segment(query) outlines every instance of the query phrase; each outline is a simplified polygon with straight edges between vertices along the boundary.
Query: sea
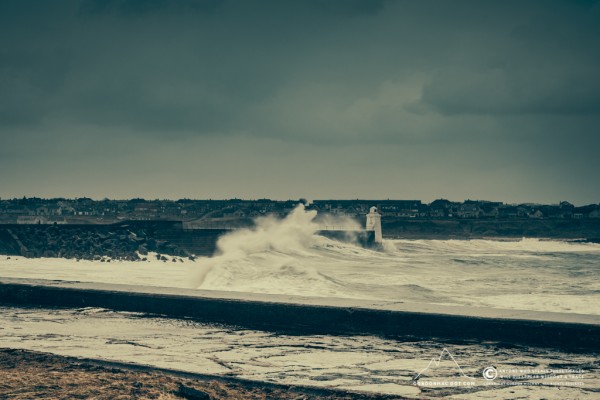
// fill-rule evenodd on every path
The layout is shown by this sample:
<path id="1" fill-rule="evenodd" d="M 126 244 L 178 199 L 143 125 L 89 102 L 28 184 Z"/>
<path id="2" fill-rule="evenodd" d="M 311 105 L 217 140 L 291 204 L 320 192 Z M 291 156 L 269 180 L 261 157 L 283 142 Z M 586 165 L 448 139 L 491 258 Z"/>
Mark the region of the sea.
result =
<path id="1" fill-rule="evenodd" d="M 425 240 L 385 239 L 381 248 L 369 249 L 350 242 L 340 242 L 318 235 L 320 228 L 313 212 L 299 208 L 283 219 L 267 218 L 258 220 L 254 228 L 237 230 L 219 239 L 216 256 L 192 259 L 148 254 L 148 261 L 135 262 L 105 259 L 101 261 L 0 256 L 0 277 L 42 279 L 288 295 L 360 299 L 600 315 L 600 244 L 533 238 L 486 240 Z M 291 336 L 164 317 L 93 308 L 75 309 L 29 308 L 2 306 L 0 310 L 0 347 L 43 351 L 68 356 L 138 364 L 194 373 L 227 376 L 283 384 L 295 384 L 397 395 L 407 398 L 522 398 L 596 398 L 600 388 L 600 372 L 597 354 L 577 354 L 496 343 L 391 340 L 373 336 L 312 335 Z M 469 388 L 415 384 L 414 378 L 420 374 L 420 383 L 462 380 Z M 505 375 L 497 386 L 481 375 L 491 366 Z M 516 369 L 527 371 L 525 379 L 509 376 Z M 335 221 L 355 229 L 353 221 Z M 550 375 L 538 371 L 562 371 Z"/>
<path id="2" fill-rule="evenodd" d="M 254 228 L 235 231 L 219 239 L 217 255 L 210 257 L 200 257 L 193 260 L 173 256 L 161 261 L 152 253 L 145 262 L 132 262 L 115 260 L 95 261 L 49 258 L 28 259 L 21 257 L 0 256 L 0 277 L 29 278 L 189 288 L 210 290 L 360 299 L 453 305 L 600 315 L 600 244 L 577 241 L 530 238 L 487 240 L 482 239 L 468 240 L 384 240 L 382 249 L 367 249 L 351 242 L 340 242 L 317 235 L 320 227 L 315 221 L 315 213 L 299 207 L 284 219 L 266 218 L 258 220 Z M 337 221 L 348 225 L 352 221 Z"/>

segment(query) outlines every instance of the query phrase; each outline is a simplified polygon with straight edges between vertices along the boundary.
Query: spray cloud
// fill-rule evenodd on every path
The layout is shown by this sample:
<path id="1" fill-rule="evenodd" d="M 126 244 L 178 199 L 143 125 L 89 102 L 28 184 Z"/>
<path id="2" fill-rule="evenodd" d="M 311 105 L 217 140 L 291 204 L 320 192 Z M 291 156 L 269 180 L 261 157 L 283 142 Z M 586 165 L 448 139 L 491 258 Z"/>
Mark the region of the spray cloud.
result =
<path id="1" fill-rule="evenodd" d="M 261 269 L 263 274 L 254 276 L 275 275 L 302 275 L 311 274 L 310 260 L 313 254 L 311 250 L 320 240 L 317 232 L 322 229 L 322 225 L 344 227 L 349 230 L 357 230 L 361 227 L 356 221 L 348 217 L 342 217 L 330 215 L 324 215 L 317 219 L 317 210 L 306 210 L 304 204 L 300 203 L 291 213 L 284 218 L 278 218 L 271 216 L 257 218 L 254 227 L 236 230 L 220 238 L 217 243 L 217 251 L 214 257 L 199 260 L 199 266 L 194 281 L 194 286 L 210 289 L 215 285 L 219 287 L 227 286 L 226 281 L 235 279 L 234 275 L 248 275 L 252 270 Z"/>

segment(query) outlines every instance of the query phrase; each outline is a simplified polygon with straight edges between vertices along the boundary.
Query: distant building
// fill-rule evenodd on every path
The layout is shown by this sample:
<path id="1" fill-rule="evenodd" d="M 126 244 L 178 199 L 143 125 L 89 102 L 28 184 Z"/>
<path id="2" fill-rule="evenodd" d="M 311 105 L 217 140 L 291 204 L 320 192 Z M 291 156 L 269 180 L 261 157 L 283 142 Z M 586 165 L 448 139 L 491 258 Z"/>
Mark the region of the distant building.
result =
<path id="1" fill-rule="evenodd" d="M 474 203 L 467 203 L 469 204 L 464 204 L 460 206 L 456 212 L 456 215 L 460 218 L 479 218 L 482 212 L 478 205 Z"/>
<path id="2" fill-rule="evenodd" d="M 544 215 L 539 209 L 529 214 L 529 218 L 540 219 L 544 217 Z"/>
<path id="3" fill-rule="evenodd" d="M 591 211 L 588 215 L 589 218 L 600 218 L 600 208 L 596 208 L 596 209 Z"/>

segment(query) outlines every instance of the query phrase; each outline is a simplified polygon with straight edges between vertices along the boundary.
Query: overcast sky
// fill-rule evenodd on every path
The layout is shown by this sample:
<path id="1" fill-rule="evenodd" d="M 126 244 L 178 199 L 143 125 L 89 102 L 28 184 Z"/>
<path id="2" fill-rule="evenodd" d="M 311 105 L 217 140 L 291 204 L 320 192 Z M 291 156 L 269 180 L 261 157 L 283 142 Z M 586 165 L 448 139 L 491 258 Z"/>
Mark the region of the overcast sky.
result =
<path id="1" fill-rule="evenodd" d="M 0 196 L 151 198 L 314 198 L 483 199 L 511 202 L 557 202 L 565 199 L 577 204 L 600 203 L 600 4 L 595 1 L 500 1 L 254 0 L 42 1 L 8 0 L 0 2 Z"/>

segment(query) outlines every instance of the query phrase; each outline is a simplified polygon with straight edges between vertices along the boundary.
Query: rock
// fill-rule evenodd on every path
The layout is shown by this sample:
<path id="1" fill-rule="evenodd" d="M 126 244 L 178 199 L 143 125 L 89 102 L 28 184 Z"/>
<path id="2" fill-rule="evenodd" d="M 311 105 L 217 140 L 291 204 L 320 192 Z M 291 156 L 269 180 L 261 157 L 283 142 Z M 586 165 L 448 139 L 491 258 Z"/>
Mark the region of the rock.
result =
<path id="1" fill-rule="evenodd" d="M 211 396 L 204 392 L 197 389 L 180 384 L 179 389 L 174 393 L 178 396 L 190 400 L 211 400 Z"/>

